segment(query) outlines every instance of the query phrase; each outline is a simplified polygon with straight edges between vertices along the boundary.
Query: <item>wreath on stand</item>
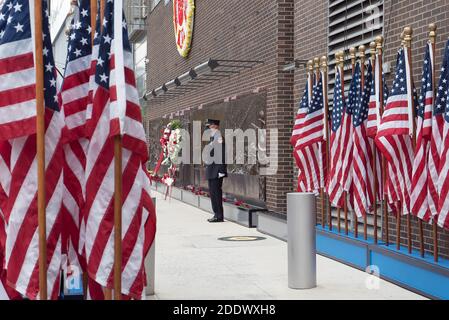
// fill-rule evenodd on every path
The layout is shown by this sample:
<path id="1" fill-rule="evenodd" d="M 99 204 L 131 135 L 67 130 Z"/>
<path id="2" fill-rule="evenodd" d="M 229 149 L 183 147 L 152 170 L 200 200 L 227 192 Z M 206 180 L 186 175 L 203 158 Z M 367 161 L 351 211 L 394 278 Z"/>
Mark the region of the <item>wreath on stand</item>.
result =
<path id="1" fill-rule="evenodd" d="M 174 120 L 167 125 L 162 132 L 162 136 L 160 140 L 161 150 L 160 156 L 157 164 L 151 175 L 152 181 L 159 181 L 167 186 L 165 195 L 165 199 L 169 195 L 176 180 L 176 175 L 179 170 L 177 166 L 180 152 L 182 148 L 181 144 L 182 140 L 182 123 L 178 120 Z M 167 172 L 164 173 L 162 177 L 157 176 L 161 166 L 167 166 Z"/>

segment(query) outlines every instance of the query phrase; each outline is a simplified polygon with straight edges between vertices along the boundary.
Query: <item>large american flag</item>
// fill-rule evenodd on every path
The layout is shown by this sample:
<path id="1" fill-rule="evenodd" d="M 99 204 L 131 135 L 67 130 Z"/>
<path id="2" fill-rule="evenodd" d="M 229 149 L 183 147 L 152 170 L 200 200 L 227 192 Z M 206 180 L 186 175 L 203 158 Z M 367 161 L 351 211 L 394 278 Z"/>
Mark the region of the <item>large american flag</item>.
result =
<path id="1" fill-rule="evenodd" d="M 369 212 L 370 208 L 374 201 L 373 187 L 374 181 L 373 158 L 373 140 L 368 138 L 367 131 L 368 116 L 369 110 L 370 95 L 373 78 L 372 66 L 370 62 L 368 67 L 363 90 L 361 96 L 358 98 L 357 103 L 353 111 L 353 121 L 354 129 L 353 138 L 354 142 L 353 157 L 353 173 L 352 171 L 353 183 L 354 211 L 358 217 L 361 217 Z"/>
<path id="2" fill-rule="evenodd" d="M 449 84 L 449 42 L 448 40 L 440 78 L 437 94 L 433 119 L 433 129 L 431 147 L 432 145 L 432 155 L 431 160 L 440 158 L 439 163 L 435 163 L 434 165 L 438 166 L 439 179 L 438 180 L 438 195 L 439 199 L 438 206 L 439 213 L 438 224 L 442 227 L 449 229 L 449 202 L 448 198 L 449 188 L 449 102 L 448 98 Z M 429 171 L 434 174 L 433 169 Z M 432 162 L 429 160 L 429 167 Z M 434 192 L 433 197 L 437 196 Z M 432 176 L 432 181 L 435 181 Z"/>
<path id="3" fill-rule="evenodd" d="M 409 87 L 412 87 L 412 81 L 410 77 L 410 67 L 405 49 L 401 48 L 398 52 L 397 56 L 396 71 L 392 89 L 383 114 L 376 139 L 376 145 L 390 166 L 389 170 L 389 174 L 394 174 L 396 177 L 389 177 L 387 187 L 391 193 L 393 188 L 396 199 L 401 205 L 403 214 L 410 214 L 410 204 L 411 182 L 413 162 L 413 146 L 411 134 L 413 129 L 413 123 L 415 120 L 412 116 L 412 102 L 414 98 L 414 91 L 410 92 Z"/>
<path id="4" fill-rule="evenodd" d="M 141 121 L 141 113 L 132 64 L 132 55 L 127 33 L 127 27 L 124 19 L 114 20 L 119 1 L 108 1 L 105 6 L 103 30 L 101 35 L 95 73 L 95 88 L 93 92 L 92 112 L 88 118 L 88 125 L 90 136 L 90 142 L 87 154 L 86 173 L 86 239 L 85 244 L 88 272 L 90 277 L 104 287 L 113 288 L 114 240 L 114 134 L 123 134 L 123 169 L 122 244 L 123 251 L 122 270 L 122 294 L 140 299 L 145 282 L 143 261 L 155 234 L 155 215 L 149 192 L 149 180 L 143 166 L 147 159 L 146 139 Z M 121 72 L 124 76 L 125 86 L 117 86 L 117 78 Z M 125 95 L 125 104 L 117 104 L 119 94 Z M 116 48 L 121 48 L 123 61 L 119 61 Z M 123 43 L 116 44 L 114 39 L 123 38 Z M 119 119 L 116 115 L 126 115 Z"/>
<path id="5" fill-rule="evenodd" d="M 294 155 L 299 169 L 298 182 L 298 190 L 305 192 L 316 192 L 324 186 L 323 159 L 323 136 L 324 120 L 323 105 L 322 76 L 319 82 L 311 87 L 313 75 L 309 75 L 309 77 L 304 94 L 299 107 L 291 140 L 294 145 Z M 316 130 L 320 130 L 317 135 Z"/>
<path id="6" fill-rule="evenodd" d="M 429 42 L 426 47 L 426 51 L 424 60 L 421 91 L 417 113 L 417 121 L 416 144 L 413 168 L 412 182 L 411 205 L 410 205 L 412 213 L 423 220 L 428 221 L 431 219 L 430 202 L 432 198 L 428 196 L 428 179 L 429 175 L 428 168 L 428 159 L 430 148 L 430 141 L 432 129 L 432 115 L 434 99 L 433 72 L 433 53 L 432 44 Z"/>
<path id="7" fill-rule="evenodd" d="M 344 190 L 341 184 L 342 161 L 341 157 L 343 145 L 341 144 L 342 140 L 342 136 L 346 136 L 346 135 L 342 127 L 343 119 L 343 115 L 345 111 L 344 90 L 341 78 L 341 68 L 337 66 L 334 93 L 334 104 L 332 113 L 330 143 L 330 169 L 327 184 L 327 188 L 330 202 L 335 206 L 339 207 L 343 207 L 344 194 Z"/>
<path id="8" fill-rule="evenodd" d="M 4 210 L 6 226 L 5 261 L 7 284 L 26 297 L 34 299 L 39 296 L 38 236 L 37 205 L 37 169 L 35 124 L 29 124 L 27 136 L 21 136 L 26 132 L 22 129 L 15 130 L 16 126 L 24 127 L 26 122 L 15 122 L 9 135 L 11 146 L 10 163 L 11 178 L 7 204 Z M 43 6 L 43 29 L 44 47 L 43 51 L 44 63 L 45 123 L 46 196 L 47 254 L 48 271 L 47 276 L 48 296 L 54 299 L 59 295 L 59 272 L 61 264 L 61 248 L 62 244 L 61 233 L 62 221 L 61 209 L 63 186 L 62 168 L 63 164 L 63 153 L 61 136 L 63 124 L 63 119 L 59 109 L 56 91 L 56 74 L 48 23 L 48 13 L 45 0 Z M 14 78 L 7 82 L 18 90 L 4 99 L 5 118 L 15 114 L 23 115 L 21 110 L 29 110 L 29 114 L 35 122 L 35 73 L 33 56 L 29 57 L 28 48 L 32 53 L 34 20 L 34 1 L 17 0 L 6 2 L 1 14 L 7 22 L 1 28 L 0 52 L 12 54 L 11 47 L 15 49 L 18 57 L 12 58 L 15 63 L 2 66 L 2 73 L 22 64 L 22 60 L 30 64 L 27 69 L 20 74 L 15 73 Z M 17 114 L 17 98 L 26 97 Z M 27 88 L 26 93 L 23 88 Z"/>
<path id="9" fill-rule="evenodd" d="M 64 152 L 65 156 L 64 169 L 64 196 L 63 200 L 64 228 L 63 238 L 64 250 L 67 255 L 69 268 L 78 267 L 85 271 L 85 263 L 82 253 L 83 233 L 80 240 L 80 228 L 83 221 L 82 214 L 85 198 L 84 185 L 86 158 L 86 154 L 89 141 L 86 137 L 85 128 L 89 89 L 89 79 L 91 71 L 92 50 L 91 39 L 90 0 L 79 0 L 71 24 L 68 44 L 67 59 L 60 94 L 60 102 L 65 121 L 64 136 Z"/>

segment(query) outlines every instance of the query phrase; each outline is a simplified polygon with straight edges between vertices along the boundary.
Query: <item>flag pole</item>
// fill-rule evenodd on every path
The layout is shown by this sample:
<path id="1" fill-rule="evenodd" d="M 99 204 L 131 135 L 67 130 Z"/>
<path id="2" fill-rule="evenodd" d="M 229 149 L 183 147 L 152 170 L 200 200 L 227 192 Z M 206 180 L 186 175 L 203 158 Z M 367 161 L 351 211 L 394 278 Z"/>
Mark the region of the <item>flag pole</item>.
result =
<path id="1" fill-rule="evenodd" d="M 432 63 L 432 80 L 434 92 L 433 92 L 435 98 L 435 90 L 436 86 L 435 87 L 436 77 L 435 59 L 436 39 L 436 32 L 437 28 L 436 24 L 433 23 L 429 25 L 429 37 L 432 49 L 432 57 L 431 55 Z M 439 251 L 438 244 L 438 225 L 436 221 L 434 219 L 433 224 L 433 237 L 434 261 L 438 263 L 438 249 Z"/>
<path id="2" fill-rule="evenodd" d="M 34 1 L 35 42 L 36 82 L 36 122 L 37 164 L 38 186 L 37 204 L 38 216 L 39 252 L 39 300 L 47 300 L 47 254 L 46 231 L 46 205 L 45 182 L 45 117 L 44 92 L 43 33 L 43 28 L 42 1 Z"/>
<path id="3" fill-rule="evenodd" d="M 380 70 L 376 76 L 378 80 L 379 86 L 379 98 L 380 102 L 379 111 L 379 115 L 382 116 L 384 109 L 384 102 L 383 71 L 383 44 L 384 40 L 383 36 L 378 36 L 375 40 L 376 44 L 377 54 L 379 66 L 378 70 Z M 385 232 L 385 240 L 386 246 L 389 246 L 389 235 L 388 212 L 388 201 L 387 196 L 385 190 L 384 191 L 382 196 L 383 200 L 383 216 Z M 386 188 L 386 162 L 385 158 L 381 154 L 382 172 L 382 181 L 384 188 Z M 381 119 L 377 119 L 379 124 L 380 120 Z M 374 144 L 374 150 L 376 147 Z"/>
<path id="4" fill-rule="evenodd" d="M 373 170 L 373 206 L 374 214 L 373 218 L 374 236 L 374 243 L 377 244 L 378 242 L 378 229 L 377 231 L 378 226 L 377 215 L 378 211 L 377 204 L 378 206 L 377 199 L 378 188 L 377 171 L 377 151 L 374 141 L 372 150 L 373 160 L 372 164 Z M 376 54 L 376 46 L 377 48 L 376 42 L 370 42 L 370 54 L 371 64 L 373 72 L 375 72 Z"/>
<path id="5" fill-rule="evenodd" d="M 315 59 L 308 61 L 309 65 L 308 65 L 310 77 L 309 78 L 309 88 L 313 88 L 314 85 L 318 85 L 320 77 L 319 64 L 319 59 L 317 58 L 313 58 Z M 321 205 L 322 225 L 324 228 L 324 221 L 323 217 L 324 215 L 324 201 L 323 203 L 324 196 L 324 192 L 322 188 L 320 190 Z M 314 74 L 315 76 L 315 82 L 312 77 Z M 313 95 L 313 89 L 312 90 L 312 97 Z M 310 104 L 310 99 L 309 102 Z"/>
<path id="6" fill-rule="evenodd" d="M 365 72 L 366 52 L 366 47 L 362 44 L 359 48 L 359 52 L 361 67 L 361 88 L 362 92 L 364 92 L 365 80 Z M 364 235 L 364 239 L 367 240 L 367 212 L 364 213 L 363 219 Z"/>
<path id="7" fill-rule="evenodd" d="M 354 77 L 356 64 L 356 48 L 354 47 L 349 48 L 351 62 L 352 70 L 352 77 Z M 346 234 L 348 234 L 348 224 L 347 219 L 348 215 L 347 200 L 347 192 L 345 192 L 345 199 L 344 197 L 345 205 L 344 209 L 345 211 L 345 222 Z M 353 216 L 354 222 L 354 234 L 357 239 L 358 237 L 358 218 L 356 214 L 354 212 Z"/>
<path id="8" fill-rule="evenodd" d="M 344 62 L 343 61 L 344 57 L 344 53 L 341 51 L 340 51 L 335 54 L 336 64 L 337 66 L 340 70 L 340 78 L 342 78 L 341 75 L 343 71 L 344 71 L 342 66 Z M 341 209 L 342 208 L 338 207 L 337 212 L 337 219 L 338 231 L 340 234 L 341 230 Z M 342 83 L 342 95 L 344 95 L 344 83 Z M 341 99 L 344 101 L 344 98 Z M 343 78 L 344 80 L 344 75 Z"/>
<path id="9" fill-rule="evenodd" d="M 345 60 L 344 55 L 344 51 L 342 51 L 340 57 L 340 70 L 341 70 L 340 74 L 342 87 L 342 96 L 344 102 L 345 100 L 345 95 L 344 90 L 345 86 L 344 71 L 344 64 Z M 349 233 L 348 215 L 347 196 L 347 192 L 343 190 L 344 202 L 344 212 L 345 234 L 348 235 Z"/>
<path id="10" fill-rule="evenodd" d="M 411 46 L 413 31 L 411 27 L 406 27 L 404 30 L 404 45 L 406 49 L 407 57 L 409 62 L 410 70 L 409 78 L 410 76 L 409 91 L 409 95 L 414 95 L 413 88 L 413 72 L 412 63 Z M 412 143 L 414 149 L 416 149 L 416 124 L 415 117 L 416 119 L 415 101 L 413 96 L 412 96 L 411 103 L 412 112 L 413 118 Z M 407 216 L 407 236 L 408 252 L 412 253 L 411 225 L 411 215 L 410 212 Z M 422 257 L 424 257 L 424 245 L 423 224 L 422 220 L 418 219 L 419 228 L 420 248 L 420 252 Z"/>
<path id="11" fill-rule="evenodd" d="M 310 97 L 313 93 L 313 89 L 312 89 L 315 84 L 313 79 L 314 71 L 314 60 L 309 60 L 307 64 L 308 76 L 308 80 L 309 104 L 310 102 Z M 325 203 L 324 199 L 325 195 L 324 193 L 324 189 L 320 189 L 321 205 L 321 224 L 324 229 L 325 226 Z"/>
<path id="12" fill-rule="evenodd" d="M 329 171 L 330 161 L 330 143 L 329 139 L 330 135 L 329 124 L 329 116 L 328 93 L 328 61 L 326 56 L 322 56 L 320 61 L 321 61 L 323 84 L 324 121 L 325 132 L 326 136 L 326 164 L 323 168 L 323 173 L 326 177 L 326 173 Z M 328 210 L 329 218 L 329 229 L 332 230 L 332 221 L 330 204 L 328 198 L 326 199 L 325 187 L 323 190 L 323 206 Z M 323 210 L 323 228 L 324 226 L 324 217 L 325 215 Z"/>
<path id="13" fill-rule="evenodd" d="M 122 164 L 122 151 L 123 149 L 121 132 L 120 132 L 114 136 L 114 300 L 122 300 L 122 198 L 123 192 L 122 187 L 123 187 Z M 122 41 L 121 32 L 122 30 L 118 31 L 115 27 L 114 35 L 115 41 Z M 122 24 L 122 9 L 114 8 L 114 21 L 117 22 L 117 14 L 116 10 L 120 10 L 119 14 L 120 16 L 120 27 Z M 124 103 L 124 105 L 119 105 L 118 108 L 126 108 L 126 99 L 122 102 L 119 96 L 118 98 L 118 103 Z M 117 50 L 115 53 L 116 59 L 116 67 L 119 59 L 119 54 Z M 124 70 L 115 70 L 123 74 Z M 124 74 L 123 75 L 123 85 L 125 85 Z M 123 88 L 118 88 L 118 90 L 126 90 Z M 124 44 L 120 43 L 120 47 Z M 121 2 L 123 0 L 117 0 Z"/>

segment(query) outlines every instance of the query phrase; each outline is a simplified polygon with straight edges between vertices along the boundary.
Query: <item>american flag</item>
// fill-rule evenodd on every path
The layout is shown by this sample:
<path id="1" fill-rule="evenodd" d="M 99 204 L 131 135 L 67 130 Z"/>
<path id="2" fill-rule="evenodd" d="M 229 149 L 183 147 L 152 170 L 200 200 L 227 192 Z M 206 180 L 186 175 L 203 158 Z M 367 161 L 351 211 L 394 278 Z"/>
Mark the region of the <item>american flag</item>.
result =
<path id="1" fill-rule="evenodd" d="M 378 75 L 380 72 L 380 62 L 379 57 L 376 53 L 376 57 L 373 68 L 371 60 L 369 63 L 373 69 L 373 80 L 371 84 L 370 97 L 367 127 L 367 133 L 369 137 L 374 139 L 377 135 L 378 127 L 380 119 L 380 83 Z M 384 74 L 382 72 L 383 94 L 383 99 L 384 103 L 387 101 L 389 92 L 385 78 Z"/>
<path id="2" fill-rule="evenodd" d="M 341 177 L 342 163 L 341 156 L 343 145 L 341 144 L 343 136 L 347 136 L 343 130 L 342 126 L 343 118 L 343 114 L 345 111 L 344 90 L 341 78 L 341 70 L 338 66 L 336 73 L 334 93 L 334 103 L 331 122 L 330 149 L 330 169 L 327 184 L 327 188 L 330 202 L 335 206 L 339 207 L 343 207 L 343 202 L 344 198 L 343 196 L 344 190 L 341 184 Z"/>
<path id="3" fill-rule="evenodd" d="M 36 113 L 35 100 L 35 74 L 33 54 L 34 43 L 30 25 L 30 20 L 28 6 L 28 1 L 14 1 L 10 0 L 5 2 L 2 7 L 0 13 L 0 140 L 4 140 L 31 134 L 35 132 Z M 23 81 L 16 81 L 20 79 Z"/>
<path id="4" fill-rule="evenodd" d="M 440 78 L 437 94 L 433 119 L 432 147 L 432 155 L 431 160 L 435 159 L 439 156 L 439 163 L 434 163 L 439 167 L 438 192 L 439 200 L 438 205 L 439 215 L 438 220 L 438 224 L 442 227 L 449 229 L 449 202 L 448 198 L 449 186 L 449 106 L 448 94 L 449 88 L 449 42 L 448 40 Z M 429 161 L 429 166 L 431 165 L 431 161 Z M 434 192 L 432 195 L 437 196 Z"/>
<path id="5" fill-rule="evenodd" d="M 358 103 L 361 96 L 361 68 L 359 63 L 357 63 L 354 70 L 354 74 L 351 81 L 347 103 L 343 111 L 342 119 L 340 124 L 336 123 L 335 126 L 340 126 L 341 134 L 339 143 L 344 146 L 341 150 L 340 160 L 342 163 L 341 171 L 339 174 L 339 180 L 343 190 L 347 192 L 351 191 L 352 185 L 352 169 L 353 147 L 353 113 Z"/>
<path id="6" fill-rule="evenodd" d="M 432 218 L 429 203 L 433 199 L 428 196 L 428 159 L 430 148 L 430 141 L 432 129 L 432 115 L 434 99 L 433 72 L 433 64 L 432 43 L 427 43 L 424 61 L 421 92 L 417 114 L 417 126 L 415 156 L 413 166 L 411 204 L 411 212 L 418 217 L 428 222 Z"/>
<path id="7" fill-rule="evenodd" d="M 90 0 L 79 0 L 71 24 L 68 44 L 67 57 L 63 81 L 60 93 L 60 102 L 65 121 L 64 136 L 64 152 L 65 156 L 64 169 L 64 196 L 63 200 L 64 230 L 63 237 L 64 250 L 67 255 L 69 267 L 78 267 L 85 271 L 85 262 L 81 254 L 82 250 L 83 238 L 80 242 L 80 228 L 82 221 L 82 210 L 85 199 L 84 195 L 86 154 L 89 141 L 86 137 L 85 127 L 89 88 L 89 81 L 91 65 L 91 53 L 92 49 L 91 42 Z"/>
<path id="8" fill-rule="evenodd" d="M 311 97 L 312 89 L 313 91 L 312 85 L 315 81 L 313 76 L 309 72 L 307 76 L 307 81 L 303 96 L 300 102 L 294 125 L 292 132 L 291 143 L 294 150 L 293 154 L 298 168 L 298 183 L 297 192 L 306 192 L 307 190 L 305 177 L 304 172 L 298 152 L 296 152 L 296 144 L 307 110 Z"/>
<path id="9" fill-rule="evenodd" d="M 306 112 L 298 134 L 296 138 L 296 146 L 300 146 L 301 148 L 318 143 L 323 141 L 324 137 L 324 121 L 323 86 L 323 80 L 321 75 L 317 84 L 313 88 L 312 96 Z M 309 101 L 305 101 L 306 104 Z M 300 109 L 303 109 L 302 105 Z"/>
<path id="10" fill-rule="evenodd" d="M 91 278 L 99 284 L 109 288 L 113 288 L 114 237 L 114 134 L 123 133 L 123 169 L 122 244 L 123 253 L 122 268 L 122 294 L 140 299 L 145 282 L 143 260 L 154 237 L 155 227 L 155 215 L 149 192 L 149 180 L 143 166 L 147 158 L 146 140 L 141 119 L 141 113 L 132 64 L 132 55 L 127 33 L 127 27 L 124 19 L 114 20 L 117 13 L 113 10 L 119 10 L 121 17 L 122 11 L 116 7 L 121 1 L 109 2 L 105 6 L 103 30 L 101 35 L 95 73 L 95 89 L 93 93 L 92 111 L 88 121 L 91 135 L 87 154 L 86 173 L 86 237 L 85 246 L 88 272 Z M 120 72 L 125 76 L 126 85 L 118 88 L 116 80 Z M 126 104 L 117 104 L 117 98 L 121 89 L 125 95 Z M 123 50 L 123 60 L 119 61 L 116 48 Z M 115 44 L 116 38 L 123 38 L 123 43 Z M 126 114 L 123 119 L 118 119 L 115 115 Z M 117 112 L 113 108 L 126 110 Z M 120 32 L 124 33 L 117 37 Z M 115 127 L 119 123 L 120 127 Z"/>
<path id="11" fill-rule="evenodd" d="M 361 96 L 358 98 L 356 106 L 353 111 L 353 121 L 354 129 L 353 138 L 354 142 L 353 157 L 353 173 L 352 171 L 353 184 L 354 210 L 358 217 L 361 217 L 369 212 L 370 208 L 374 201 L 373 186 L 374 181 L 373 158 L 373 140 L 368 138 L 367 129 L 371 87 L 373 80 L 372 64 L 369 64 L 363 90 Z"/>
<path id="12" fill-rule="evenodd" d="M 324 111 L 323 102 L 323 74 L 316 85 L 310 88 L 311 81 L 309 79 L 305 93 L 301 101 L 300 107 L 298 111 L 295 133 L 296 131 L 296 141 L 294 155 L 300 169 L 299 184 L 301 191 L 312 192 L 316 192 L 324 186 L 324 171 L 323 161 L 324 157 L 323 150 Z"/>
<path id="13" fill-rule="evenodd" d="M 392 90 L 387 102 L 381 121 L 376 139 L 376 144 L 378 148 L 390 165 L 389 173 L 395 173 L 394 181 L 390 176 L 389 189 L 394 188 L 396 196 L 402 207 L 402 213 L 406 214 L 410 213 L 410 199 L 411 181 L 413 162 L 413 145 L 411 135 L 414 120 L 412 116 L 412 102 L 414 98 L 414 92 L 410 92 L 409 87 L 413 86 L 410 76 L 410 66 L 407 58 L 405 49 L 401 48 L 398 52 L 396 67 L 396 72 Z"/>
<path id="14" fill-rule="evenodd" d="M 38 281 L 39 273 L 38 258 L 37 181 L 36 134 L 10 139 L 11 147 L 10 163 L 11 179 L 7 205 L 4 211 L 6 225 L 5 264 L 7 272 L 7 283 L 21 294 L 35 300 L 39 295 L 39 286 Z M 54 299 L 58 297 L 59 291 L 59 274 L 61 263 L 61 249 L 62 243 L 61 234 L 62 220 L 61 209 L 63 186 L 62 168 L 63 164 L 62 134 L 63 120 L 58 104 L 58 97 L 56 93 L 56 73 L 55 69 L 48 23 L 48 13 L 45 0 L 43 6 L 43 29 L 44 47 L 43 51 L 44 65 L 45 121 L 46 128 L 45 139 L 46 180 L 47 256 L 48 269 L 47 276 L 48 296 Z M 7 1 L 2 11 L 7 22 L 0 31 L 2 38 L 0 42 L 0 52 L 5 53 L 5 48 L 15 48 L 19 57 L 24 54 L 23 60 L 27 61 L 29 55 L 22 50 L 34 45 L 34 40 L 31 36 L 31 28 L 34 24 L 34 1 L 23 0 Z M 15 74 L 15 78 L 8 81 L 18 88 L 27 87 L 29 99 L 24 102 L 23 109 L 36 109 L 35 98 L 35 74 L 33 58 L 31 64 L 23 75 Z M 23 135 L 23 130 L 12 130 L 17 137 Z M 11 99 L 1 100 L 12 105 L 18 101 Z M 7 105 L 5 109 L 12 113 L 14 109 Z M 15 122 L 14 126 L 24 126 L 23 122 Z M 29 112 L 35 119 L 35 111 Z M 21 89 L 13 95 L 18 97 Z M 17 65 L 21 60 L 15 59 Z"/>

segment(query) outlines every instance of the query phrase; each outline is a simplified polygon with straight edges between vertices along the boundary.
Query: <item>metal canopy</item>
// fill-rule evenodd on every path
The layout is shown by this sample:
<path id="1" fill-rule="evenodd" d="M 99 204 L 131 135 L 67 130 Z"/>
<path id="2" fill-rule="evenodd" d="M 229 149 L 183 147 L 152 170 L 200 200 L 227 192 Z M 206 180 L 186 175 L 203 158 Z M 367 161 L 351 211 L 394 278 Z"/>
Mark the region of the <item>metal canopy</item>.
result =
<path id="1" fill-rule="evenodd" d="M 257 65 L 263 63 L 263 61 L 243 60 L 228 60 L 210 59 L 206 62 L 201 64 L 176 78 L 165 83 L 161 86 L 146 93 L 142 99 L 155 102 L 163 102 L 169 99 L 180 96 L 191 91 L 201 88 L 214 83 L 222 79 L 229 78 L 245 70 L 251 69 Z"/>

